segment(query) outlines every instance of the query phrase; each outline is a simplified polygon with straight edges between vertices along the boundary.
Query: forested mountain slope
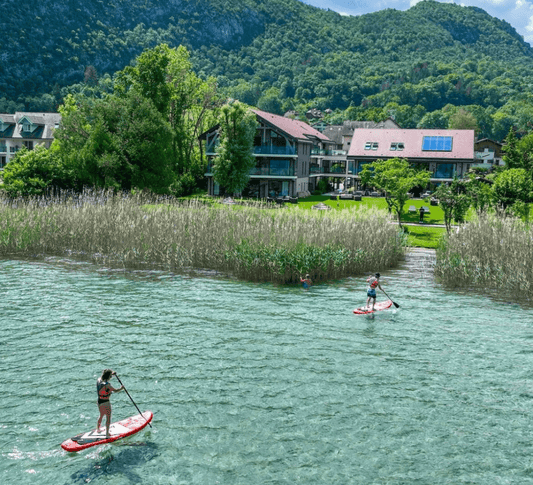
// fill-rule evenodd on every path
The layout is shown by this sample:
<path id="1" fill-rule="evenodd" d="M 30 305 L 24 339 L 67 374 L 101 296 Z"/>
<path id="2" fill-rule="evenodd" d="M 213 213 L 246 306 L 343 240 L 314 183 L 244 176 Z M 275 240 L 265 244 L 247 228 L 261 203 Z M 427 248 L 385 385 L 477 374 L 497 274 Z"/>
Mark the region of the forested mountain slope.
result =
<path id="1" fill-rule="evenodd" d="M 42 0 L 32 3 L 4 0 L 0 22 L 0 110 L 15 106 L 19 109 L 55 109 L 68 85 L 83 83 L 88 66 L 93 66 L 99 76 L 113 73 L 128 64 L 144 49 L 164 42 L 172 46 L 183 44 L 190 49 L 197 72 L 202 76 L 217 76 L 221 89 L 245 102 L 280 113 L 296 104 L 343 110 L 351 106 L 366 109 L 386 106 L 390 103 L 421 107 L 420 115 L 443 108 L 447 104 L 498 108 L 530 91 L 533 84 L 533 50 L 508 23 L 492 17 L 481 9 L 428 1 L 421 2 L 405 12 L 391 9 L 356 17 L 348 17 L 306 5 L 296 0 L 127 0 Z"/>

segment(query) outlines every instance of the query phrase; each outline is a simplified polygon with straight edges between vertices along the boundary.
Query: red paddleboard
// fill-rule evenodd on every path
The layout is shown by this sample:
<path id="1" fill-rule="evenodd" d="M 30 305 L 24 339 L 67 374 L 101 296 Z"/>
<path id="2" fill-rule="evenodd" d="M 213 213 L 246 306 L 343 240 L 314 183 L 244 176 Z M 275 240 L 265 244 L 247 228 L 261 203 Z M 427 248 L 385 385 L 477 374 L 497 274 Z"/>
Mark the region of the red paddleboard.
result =
<path id="1" fill-rule="evenodd" d="M 384 310 L 391 307 L 394 303 L 390 300 L 385 300 L 387 301 L 377 302 L 374 307 L 374 312 L 375 312 L 376 311 Z M 365 307 L 358 308 L 354 310 L 353 311 L 354 314 L 369 314 L 373 313 L 371 305 L 369 308 Z"/>
<path id="2" fill-rule="evenodd" d="M 110 437 L 106 439 L 106 431 L 105 426 L 101 426 L 99 430 L 94 430 L 77 435 L 64 441 L 60 446 L 65 450 L 71 452 L 77 452 L 90 447 L 112 442 L 136 433 L 146 427 L 153 418 L 153 413 L 150 411 L 145 411 L 144 413 L 136 415 L 110 425 Z"/>

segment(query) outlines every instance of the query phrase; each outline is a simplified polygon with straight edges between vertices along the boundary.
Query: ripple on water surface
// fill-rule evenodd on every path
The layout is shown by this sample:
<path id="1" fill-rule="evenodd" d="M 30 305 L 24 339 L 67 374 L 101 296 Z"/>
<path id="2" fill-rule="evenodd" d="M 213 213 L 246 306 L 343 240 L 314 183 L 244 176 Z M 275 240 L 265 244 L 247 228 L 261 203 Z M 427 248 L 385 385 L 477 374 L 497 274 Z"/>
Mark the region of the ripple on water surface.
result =
<path id="1" fill-rule="evenodd" d="M 312 287 L 309 292 L 296 287 L 246 283 L 220 277 L 189 277 L 154 271 L 121 272 L 67 260 L 50 259 L 45 262 L 0 261 L 0 366 L 3 376 L 0 471 L 2 483 L 54 484 L 61 483 L 153 484 L 366 483 L 533 483 L 530 409 L 532 403 L 533 310 L 471 294 L 443 289 L 432 280 L 433 253 L 416 253 L 394 270 L 381 271 L 385 290 L 402 307 L 370 316 L 354 316 L 351 310 L 365 301 L 365 278 L 350 278 Z M 59 449 L 60 441 L 96 425 L 95 380 L 104 367 L 115 368 L 140 408 L 155 411 L 153 427 L 114 445 L 96 447 L 72 456 Z M 119 419 L 137 412 L 125 394 L 113 396 L 113 417 Z"/>

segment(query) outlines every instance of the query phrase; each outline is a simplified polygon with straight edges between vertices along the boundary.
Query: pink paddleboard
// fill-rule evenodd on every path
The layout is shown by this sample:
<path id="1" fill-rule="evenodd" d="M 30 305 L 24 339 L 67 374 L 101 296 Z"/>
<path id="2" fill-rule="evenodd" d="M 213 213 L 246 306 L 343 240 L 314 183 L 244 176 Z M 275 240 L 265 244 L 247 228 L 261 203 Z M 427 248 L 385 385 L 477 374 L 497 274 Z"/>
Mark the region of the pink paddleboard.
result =
<path id="1" fill-rule="evenodd" d="M 390 300 L 385 300 L 387 301 L 377 302 L 374 307 L 374 312 L 375 312 L 376 311 L 384 310 L 391 307 L 394 303 Z M 373 313 L 371 305 L 369 308 L 365 307 L 358 308 L 354 310 L 353 311 L 354 314 L 368 314 Z"/>
<path id="2" fill-rule="evenodd" d="M 95 429 L 91 431 L 80 434 L 66 440 L 60 446 L 65 450 L 71 452 L 77 452 L 90 447 L 112 442 L 136 433 L 146 427 L 153 418 L 153 413 L 150 411 L 145 411 L 144 413 L 136 415 L 110 425 L 110 437 L 106 439 L 106 431 L 103 425 L 98 431 Z"/>

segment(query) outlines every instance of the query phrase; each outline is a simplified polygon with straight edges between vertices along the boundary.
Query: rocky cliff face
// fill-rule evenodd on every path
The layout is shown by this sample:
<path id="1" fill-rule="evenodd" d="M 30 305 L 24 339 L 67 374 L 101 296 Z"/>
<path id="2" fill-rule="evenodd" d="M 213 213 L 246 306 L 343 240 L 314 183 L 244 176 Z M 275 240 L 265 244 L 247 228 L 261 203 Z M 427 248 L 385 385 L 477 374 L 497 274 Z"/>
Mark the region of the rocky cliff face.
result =
<path id="1" fill-rule="evenodd" d="M 51 76 L 60 85 L 81 82 L 86 66 L 93 65 L 99 73 L 119 71 L 145 49 L 164 42 L 172 46 L 182 44 L 190 48 L 197 48 L 203 45 L 214 45 L 229 49 L 245 44 L 264 31 L 266 15 L 252 10 L 243 1 L 235 0 L 226 3 L 233 5 L 231 11 L 223 10 L 221 1 L 205 0 L 117 0 L 111 2 L 100 0 L 41 0 L 38 4 L 4 0 L 0 20 L 0 29 L 3 33 L 0 39 L 0 97 L 24 92 L 31 94 L 39 91 L 39 85 L 46 83 Z M 7 79 L 18 79 L 16 83 L 9 83 Z"/>

